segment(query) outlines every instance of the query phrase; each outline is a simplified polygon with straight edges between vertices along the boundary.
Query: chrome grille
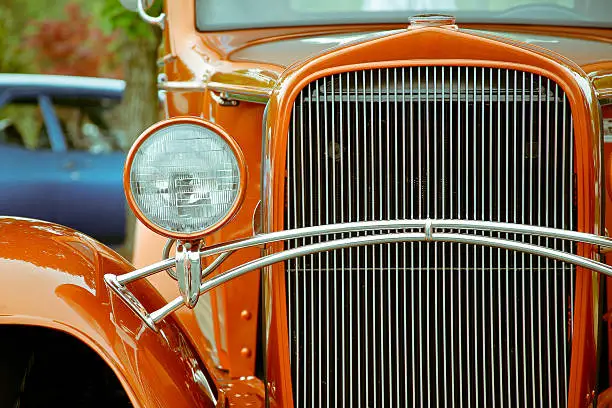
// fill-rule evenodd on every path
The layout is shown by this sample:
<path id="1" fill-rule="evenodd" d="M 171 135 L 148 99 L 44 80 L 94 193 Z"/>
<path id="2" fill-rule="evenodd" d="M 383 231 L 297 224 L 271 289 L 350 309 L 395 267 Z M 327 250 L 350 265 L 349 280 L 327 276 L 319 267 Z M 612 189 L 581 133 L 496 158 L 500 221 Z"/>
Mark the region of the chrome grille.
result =
<path id="1" fill-rule="evenodd" d="M 463 244 L 423 243 L 388 244 L 339 250 L 288 261 L 285 265 L 293 393 L 295 407 L 388 406 L 566 406 L 573 317 L 575 270 L 571 265 L 522 253 Z M 405 67 L 351 72 L 325 77 L 307 85 L 294 102 L 288 138 L 285 227 L 295 228 L 351 221 L 438 218 L 511 222 L 568 229 L 575 229 L 572 117 L 567 99 L 560 86 L 545 77 L 513 70 L 473 67 Z M 573 252 L 574 245 L 560 240 L 496 233 L 490 236 L 518 240 Z M 294 240 L 286 245 L 291 248 L 339 237 L 325 236 Z"/>

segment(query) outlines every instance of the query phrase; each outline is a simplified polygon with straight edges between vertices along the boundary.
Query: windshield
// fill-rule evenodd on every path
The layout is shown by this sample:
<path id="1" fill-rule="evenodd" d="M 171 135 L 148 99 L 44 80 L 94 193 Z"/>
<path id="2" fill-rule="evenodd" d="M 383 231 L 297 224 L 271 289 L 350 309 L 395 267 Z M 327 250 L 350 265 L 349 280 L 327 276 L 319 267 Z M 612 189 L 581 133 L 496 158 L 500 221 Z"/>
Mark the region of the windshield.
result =
<path id="1" fill-rule="evenodd" d="M 200 31 L 222 30 L 246 28 L 351 23 L 408 22 L 409 17 L 416 14 L 431 13 L 441 13 L 454 15 L 458 22 L 487 22 L 612 27 L 612 0 L 607 0 L 196 0 L 197 26 Z"/>

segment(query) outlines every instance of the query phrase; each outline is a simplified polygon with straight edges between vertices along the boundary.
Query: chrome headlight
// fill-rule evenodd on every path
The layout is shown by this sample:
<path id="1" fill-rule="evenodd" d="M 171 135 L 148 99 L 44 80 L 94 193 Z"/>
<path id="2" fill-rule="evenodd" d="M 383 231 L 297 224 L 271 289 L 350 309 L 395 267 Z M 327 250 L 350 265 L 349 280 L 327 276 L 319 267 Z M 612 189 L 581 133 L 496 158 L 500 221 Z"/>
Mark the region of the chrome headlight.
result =
<path id="1" fill-rule="evenodd" d="M 134 144 L 128 155 L 124 172 L 124 185 L 128 202 L 138 218 L 156 232 L 169 237 L 181 239 L 195 239 L 215 230 L 228 221 L 235 213 L 240 204 L 246 179 L 243 156 L 237 144 L 218 126 L 196 118 L 177 118 L 158 123 L 145 131 Z"/>

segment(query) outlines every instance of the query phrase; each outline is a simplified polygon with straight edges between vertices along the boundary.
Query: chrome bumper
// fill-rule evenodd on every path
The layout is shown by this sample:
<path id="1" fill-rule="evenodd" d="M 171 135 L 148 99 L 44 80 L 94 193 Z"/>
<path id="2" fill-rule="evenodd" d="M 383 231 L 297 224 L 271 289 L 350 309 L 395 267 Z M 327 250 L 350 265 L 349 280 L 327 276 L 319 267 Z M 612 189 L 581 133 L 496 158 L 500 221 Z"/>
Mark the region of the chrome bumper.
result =
<path id="1" fill-rule="evenodd" d="M 612 248 L 612 239 L 591 234 L 552 228 L 538 227 L 519 224 L 476 221 L 433 219 L 419 220 L 373 221 L 336 224 L 296 229 L 257 235 L 250 238 L 212 247 L 199 251 L 200 259 L 218 255 L 202 273 L 202 282 L 196 290 L 201 295 L 233 279 L 255 270 L 280 262 L 310 254 L 345 248 L 387 243 L 408 242 L 452 242 L 478 245 L 506 249 L 561 261 L 592 270 L 612 277 L 612 267 L 589 258 L 545 247 L 522 242 L 479 235 L 474 235 L 474 232 L 501 232 L 560 239 L 597 246 L 599 249 Z M 158 330 L 156 324 L 185 304 L 183 298 L 179 296 L 161 308 L 149 313 L 126 286 L 130 283 L 175 267 L 176 259 L 166 259 L 154 264 L 123 275 L 106 274 L 104 278 L 108 287 L 125 302 L 127 306 L 139 316 L 146 325 L 154 331 Z M 274 253 L 246 263 L 210 278 L 206 279 L 230 255 L 236 250 L 299 238 L 330 234 L 362 232 L 378 232 L 378 234 L 331 240 Z M 469 230 L 473 233 L 447 232 L 438 232 L 442 230 Z M 410 229 L 412 232 L 397 232 Z M 179 283 L 185 279 L 179 279 Z"/>

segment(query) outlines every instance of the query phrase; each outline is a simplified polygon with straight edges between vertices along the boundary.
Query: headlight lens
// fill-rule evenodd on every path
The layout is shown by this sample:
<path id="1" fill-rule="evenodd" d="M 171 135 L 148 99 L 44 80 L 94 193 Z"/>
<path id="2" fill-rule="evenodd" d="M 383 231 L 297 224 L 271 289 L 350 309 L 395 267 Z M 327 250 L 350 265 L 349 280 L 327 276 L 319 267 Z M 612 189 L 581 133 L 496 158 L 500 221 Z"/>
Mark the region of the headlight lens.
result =
<path id="1" fill-rule="evenodd" d="M 152 224 L 155 230 L 165 235 L 180 238 L 201 236 L 217 227 L 229 218 L 235 210 L 241 195 L 242 163 L 239 150 L 221 130 L 197 119 L 183 119 L 158 128 L 151 132 L 145 131 L 142 141 L 135 143 L 135 151 L 128 156 L 126 173 L 129 177 L 128 201 L 136 207 L 135 212 L 143 222 Z"/>

